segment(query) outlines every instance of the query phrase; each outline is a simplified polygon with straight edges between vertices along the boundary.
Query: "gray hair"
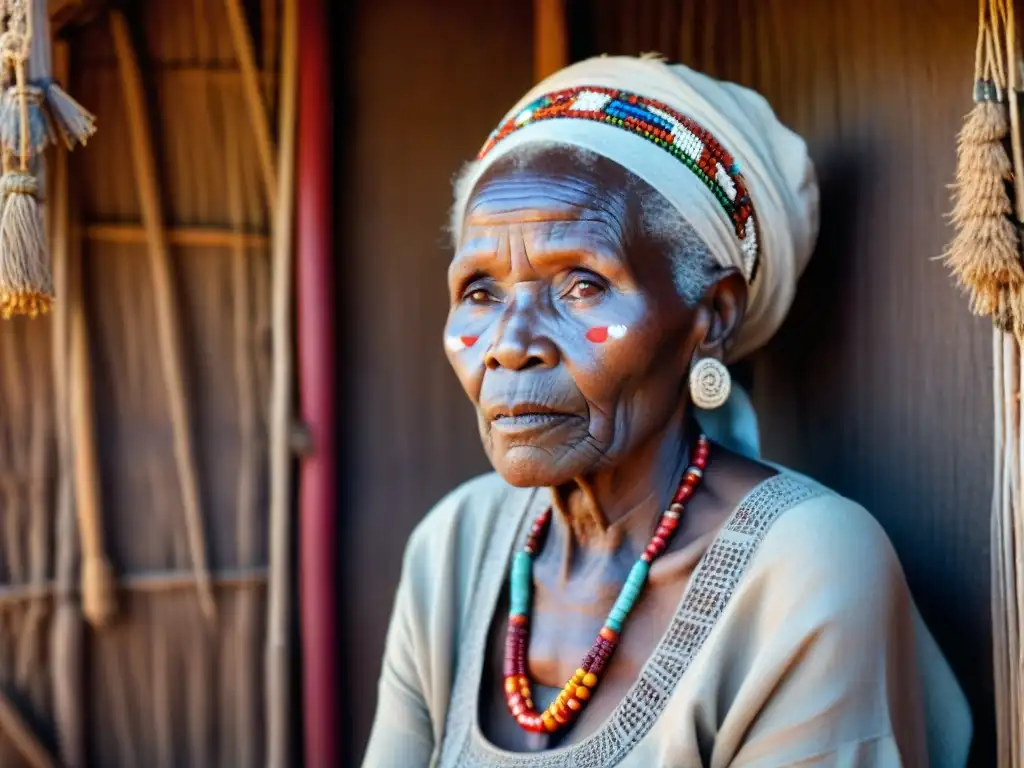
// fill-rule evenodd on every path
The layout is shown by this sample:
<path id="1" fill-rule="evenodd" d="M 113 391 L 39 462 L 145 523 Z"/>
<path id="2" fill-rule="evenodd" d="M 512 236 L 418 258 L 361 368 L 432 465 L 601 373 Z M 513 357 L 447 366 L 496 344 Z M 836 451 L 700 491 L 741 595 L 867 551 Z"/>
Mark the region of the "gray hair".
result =
<path id="1" fill-rule="evenodd" d="M 628 204 L 635 206 L 639 231 L 662 246 L 671 259 L 674 282 L 681 297 L 689 304 L 696 304 L 721 274 L 721 268 L 714 260 L 707 245 L 688 221 L 659 193 L 635 177 L 631 177 L 630 188 L 625 191 Z M 574 163 L 582 170 L 593 168 L 603 157 L 597 153 L 583 148 L 545 142 L 517 147 L 501 160 L 519 171 L 540 169 L 546 156 L 554 150 L 571 153 Z M 465 165 L 454 179 L 454 197 L 456 202 L 468 200 L 471 190 L 465 189 L 474 176 L 475 161 Z M 461 233 L 454 231 L 459 212 L 453 210 L 448 230 L 454 247 Z"/>

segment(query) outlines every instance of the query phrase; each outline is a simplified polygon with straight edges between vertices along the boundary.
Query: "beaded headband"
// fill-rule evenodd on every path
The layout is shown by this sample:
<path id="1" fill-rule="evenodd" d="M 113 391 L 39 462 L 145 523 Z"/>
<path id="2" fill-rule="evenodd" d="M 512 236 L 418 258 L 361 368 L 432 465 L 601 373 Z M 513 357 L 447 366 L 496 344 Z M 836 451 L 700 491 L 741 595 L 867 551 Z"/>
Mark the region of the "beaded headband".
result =
<path id="1" fill-rule="evenodd" d="M 603 123 L 617 127 L 644 138 L 672 155 L 694 174 L 714 196 L 732 224 L 744 255 L 744 272 L 748 283 L 753 283 L 759 264 L 759 254 L 756 218 L 749 193 L 736 161 L 709 132 L 694 121 L 661 102 L 623 90 L 596 86 L 580 86 L 548 93 L 535 99 L 493 131 L 477 155 L 478 160 L 482 159 L 502 140 L 523 127 L 546 120 L 565 118 Z"/>

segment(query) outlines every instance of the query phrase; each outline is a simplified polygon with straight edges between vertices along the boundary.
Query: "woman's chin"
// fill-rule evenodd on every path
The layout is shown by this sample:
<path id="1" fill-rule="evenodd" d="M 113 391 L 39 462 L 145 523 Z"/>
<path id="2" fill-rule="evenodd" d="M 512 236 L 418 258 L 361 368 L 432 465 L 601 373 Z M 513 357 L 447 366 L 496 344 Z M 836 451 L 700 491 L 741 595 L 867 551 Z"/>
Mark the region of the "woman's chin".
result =
<path id="1" fill-rule="evenodd" d="M 580 473 L 571 461 L 562 458 L 560 451 L 553 451 L 546 447 L 519 444 L 500 451 L 493 452 L 491 458 L 492 464 L 505 481 L 516 487 L 543 487 L 558 486 L 570 481 Z"/>

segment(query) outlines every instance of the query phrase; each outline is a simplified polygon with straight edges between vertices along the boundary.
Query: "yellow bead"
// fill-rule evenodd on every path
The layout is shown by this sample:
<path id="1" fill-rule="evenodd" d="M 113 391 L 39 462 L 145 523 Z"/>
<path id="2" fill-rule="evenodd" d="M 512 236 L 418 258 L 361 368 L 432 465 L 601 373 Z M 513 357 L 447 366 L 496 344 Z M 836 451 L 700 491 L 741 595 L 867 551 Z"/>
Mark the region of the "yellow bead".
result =
<path id="1" fill-rule="evenodd" d="M 574 677 L 577 682 L 582 682 L 587 673 L 583 668 L 578 668 L 575 673 Z"/>
<path id="2" fill-rule="evenodd" d="M 581 700 L 586 700 L 590 697 L 591 693 L 590 689 L 584 686 L 580 686 L 576 688 L 574 693 L 575 697 Z"/>
<path id="3" fill-rule="evenodd" d="M 598 680 L 597 676 L 592 673 L 587 673 L 582 680 L 583 684 L 589 688 L 593 688 L 597 684 Z"/>
<path id="4" fill-rule="evenodd" d="M 518 686 L 517 680 L 514 676 L 510 676 L 505 679 L 505 691 L 509 694 L 513 694 L 517 692 Z"/>

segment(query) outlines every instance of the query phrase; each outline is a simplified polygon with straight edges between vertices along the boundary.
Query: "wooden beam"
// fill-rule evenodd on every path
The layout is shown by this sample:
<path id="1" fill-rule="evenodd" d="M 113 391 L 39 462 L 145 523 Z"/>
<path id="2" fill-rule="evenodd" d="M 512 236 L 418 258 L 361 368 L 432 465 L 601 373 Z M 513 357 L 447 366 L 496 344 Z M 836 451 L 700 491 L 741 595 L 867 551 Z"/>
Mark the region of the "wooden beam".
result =
<path id="1" fill-rule="evenodd" d="M 110 13 L 110 26 L 121 77 L 121 86 L 128 122 L 131 156 L 148 245 L 159 348 L 173 431 L 174 450 L 185 518 L 187 537 L 200 604 L 205 615 L 211 621 L 215 618 L 216 610 L 208 569 L 203 514 L 185 383 L 183 356 L 163 210 L 140 69 L 126 20 L 122 12 L 113 9 Z"/>
<path id="2" fill-rule="evenodd" d="M 225 6 L 235 51 L 242 74 L 243 92 L 256 142 L 256 147 L 268 208 L 272 212 L 276 208 L 277 185 L 273 143 L 271 138 L 268 114 L 261 93 L 261 85 L 256 64 L 253 39 L 241 0 L 225 0 Z"/>
<path id="3" fill-rule="evenodd" d="M 269 246 L 269 237 L 265 234 L 210 227 L 170 227 L 165 230 L 167 245 L 181 247 L 265 248 Z M 92 223 L 85 226 L 83 232 L 86 239 L 96 242 L 118 244 L 148 244 L 147 230 L 141 224 L 123 223 Z"/>
<path id="4" fill-rule="evenodd" d="M 195 584 L 194 575 L 191 570 L 173 570 L 120 574 L 114 583 L 119 591 L 146 593 L 157 593 L 193 589 Z M 63 588 L 59 582 L 44 582 L 0 587 L 0 606 L 8 606 L 62 597 Z M 219 570 L 211 573 L 211 583 L 215 589 L 239 589 L 253 587 L 265 587 L 268 582 L 268 569 L 264 567 L 251 567 Z"/>
<path id="5" fill-rule="evenodd" d="M 565 0 L 534 0 L 534 81 L 538 82 L 568 65 L 569 61 Z"/>

